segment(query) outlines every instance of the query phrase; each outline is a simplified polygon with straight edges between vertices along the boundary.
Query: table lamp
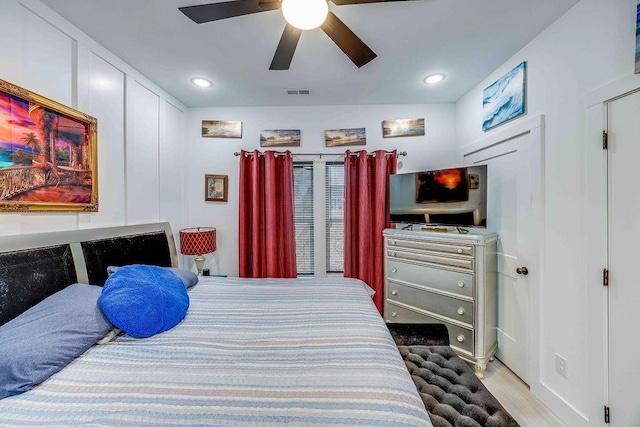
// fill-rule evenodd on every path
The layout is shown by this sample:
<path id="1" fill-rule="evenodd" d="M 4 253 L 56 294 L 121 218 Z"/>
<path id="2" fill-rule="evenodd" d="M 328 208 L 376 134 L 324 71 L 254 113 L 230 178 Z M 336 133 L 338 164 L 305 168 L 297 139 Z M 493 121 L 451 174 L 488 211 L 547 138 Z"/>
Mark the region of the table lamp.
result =
<path id="1" fill-rule="evenodd" d="M 193 228 L 187 228 L 179 231 L 180 241 L 180 252 L 184 255 L 197 255 L 194 259 L 198 273 L 198 275 L 201 275 L 204 266 L 205 258 L 203 254 L 211 253 L 216 251 L 216 229 L 212 227 L 197 227 Z"/>

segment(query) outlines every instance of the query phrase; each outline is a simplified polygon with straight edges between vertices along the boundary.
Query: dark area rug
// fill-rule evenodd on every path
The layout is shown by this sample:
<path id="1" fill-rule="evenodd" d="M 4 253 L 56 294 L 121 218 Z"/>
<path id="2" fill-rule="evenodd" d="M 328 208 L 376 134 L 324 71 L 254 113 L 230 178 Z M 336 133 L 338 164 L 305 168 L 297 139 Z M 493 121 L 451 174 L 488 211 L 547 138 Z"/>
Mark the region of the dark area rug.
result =
<path id="1" fill-rule="evenodd" d="M 466 364 L 449 346 L 447 327 L 441 324 L 387 324 L 435 427 L 519 427 L 518 423 L 514 420 Z"/>

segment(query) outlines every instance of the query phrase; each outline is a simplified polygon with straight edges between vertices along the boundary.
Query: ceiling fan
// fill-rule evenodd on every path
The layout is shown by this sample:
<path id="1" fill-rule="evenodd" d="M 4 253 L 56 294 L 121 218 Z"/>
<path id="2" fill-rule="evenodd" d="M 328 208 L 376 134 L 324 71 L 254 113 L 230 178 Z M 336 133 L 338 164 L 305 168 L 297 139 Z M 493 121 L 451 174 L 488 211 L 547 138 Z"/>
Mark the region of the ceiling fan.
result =
<path id="1" fill-rule="evenodd" d="M 328 0 L 235 0 L 223 2 L 183 7 L 178 9 L 198 24 L 282 8 L 287 23 L 270 66 L 269 70 L 288 70 L 299 39 L 303 30 L 315 28 L 319 26 L 349 58 L 359 68 L 373 60 L 377 55 L 334 14 L 328 10 Z M 329 0 L 338 5 L 345 5 L 407 0 Z M 297 11 L 301 13 L 302 22 L 296 21 Z M 309 19 L 313 22 L 305 22 L 305 18 Z"/>

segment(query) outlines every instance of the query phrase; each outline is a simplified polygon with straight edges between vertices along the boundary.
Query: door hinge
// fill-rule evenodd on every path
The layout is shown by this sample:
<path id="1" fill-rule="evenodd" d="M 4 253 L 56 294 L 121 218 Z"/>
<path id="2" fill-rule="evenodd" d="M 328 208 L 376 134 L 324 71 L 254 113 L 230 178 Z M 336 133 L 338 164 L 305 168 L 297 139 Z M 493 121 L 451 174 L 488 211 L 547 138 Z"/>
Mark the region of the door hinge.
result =
<path id="1" fill-rule="evenodd" d="M 602 136 L 602 149 L 606 150 L 607 148 L 608 150 L 608 135 L 607 131 L 603 131 Z"/>
<path id="2" fill-rule="evenodd" d="M 603 269 L 603 286 L 609 286 L 609 272 L 607 268 Z"/>
<path id="3" fill-rule="evenodd" d="M 608 406 L 604 406 L 604 422 L 606 423 L 610 423 L 610 409 Z"/>

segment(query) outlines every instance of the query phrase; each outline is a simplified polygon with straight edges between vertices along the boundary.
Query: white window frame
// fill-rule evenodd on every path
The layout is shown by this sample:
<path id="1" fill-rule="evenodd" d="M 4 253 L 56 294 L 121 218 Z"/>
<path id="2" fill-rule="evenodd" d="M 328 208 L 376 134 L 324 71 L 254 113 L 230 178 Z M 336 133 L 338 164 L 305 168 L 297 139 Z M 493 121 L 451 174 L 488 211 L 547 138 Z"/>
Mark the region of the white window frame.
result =
<path id="1" fill-rule="evenodd" d="M 314 226 L 313 243 L 314 241 L 314 260 L 313 277 L 317 278 L 332 277 L 343 277 L 343 273 L 327 273 L 326 242 L 326 163 L 344 162 L 344 154 L 337 154 L 335 155 L 299 156 L 293 155 L 295 162 L 311 162 L 313 165 L 313 178 L 314 212 L 313 216 Z"/>

